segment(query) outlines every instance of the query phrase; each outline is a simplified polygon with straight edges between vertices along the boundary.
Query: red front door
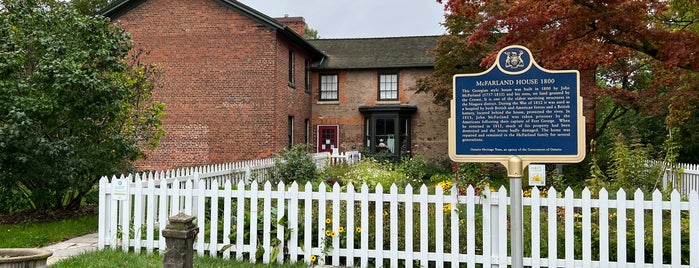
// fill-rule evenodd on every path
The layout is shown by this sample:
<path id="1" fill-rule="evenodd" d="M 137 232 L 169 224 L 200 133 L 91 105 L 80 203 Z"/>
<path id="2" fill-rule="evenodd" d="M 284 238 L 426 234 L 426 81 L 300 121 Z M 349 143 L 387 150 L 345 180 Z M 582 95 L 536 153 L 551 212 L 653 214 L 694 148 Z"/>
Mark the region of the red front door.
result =
<path id="1" fill-rule="evenodd" d="M 317 133 L 318 133 L 317 138 L 318 136 L 317 145 L 317 152 L 328 152 L 332 153 L 334 148 L 338 148 L 338 139 L 339 129 L 338 125 L 319 125 Z"/>

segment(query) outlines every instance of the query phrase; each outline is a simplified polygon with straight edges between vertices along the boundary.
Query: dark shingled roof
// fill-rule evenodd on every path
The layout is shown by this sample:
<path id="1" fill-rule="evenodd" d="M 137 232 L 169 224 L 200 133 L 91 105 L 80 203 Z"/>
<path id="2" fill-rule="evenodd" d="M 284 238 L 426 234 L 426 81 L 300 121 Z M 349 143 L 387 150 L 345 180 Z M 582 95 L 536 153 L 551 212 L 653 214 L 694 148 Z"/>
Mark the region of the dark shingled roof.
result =
<path id="1" fill-rule="evenodd" d="M 306 40 L 311 44 L 327 56 L 322 60 L 317 68 L 322 69 L 364 69 L 387 68 L 426 67 L 434 67 L 434 57 L 427 55 L 427 52 L 435 47 L 438 36 L 415 36 L 413 37 L 358 38 L 356 39 L 324 39 Z"/>

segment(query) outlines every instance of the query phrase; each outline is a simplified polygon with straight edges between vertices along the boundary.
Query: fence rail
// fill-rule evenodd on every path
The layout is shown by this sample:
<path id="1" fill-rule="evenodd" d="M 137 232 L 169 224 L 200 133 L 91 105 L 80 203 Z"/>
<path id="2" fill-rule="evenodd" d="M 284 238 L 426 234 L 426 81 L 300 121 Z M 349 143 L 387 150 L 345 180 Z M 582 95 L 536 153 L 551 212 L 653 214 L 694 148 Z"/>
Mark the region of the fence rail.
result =
<path id="1" fill-rule="evenodd" d="M 195 216 L 200 229 L 194 246 L 198 254 L 265 262 L 296 260 L 325 264 L 367 267 L 430 267 L 461 266 L 506 267 L 512 262 L 508 256 L 508 197 L 504 187 L 496 192 L 485 191 L 479 196 L 471 186 L 464 195 L 458 195 L 457 188 L 445 193 L 440 187 L 429 189 L 424 185 L 414 192 L 411 186 L 399 190 L 394 184 L 386 192 L 379 184 L 373 192 L 364 184 L 357 192 L 351 184 L 341 188 L 337 183 L 329 190 L 323 183 L 315 189 L 309 182 L 305 186 L 264 183 L 261 190 L 257 182 L 252 183 L 211 180 L 210 184 L 197 173 L 171 180 L 149 180 L 144 183 L 139 176 L 122 180 L 103 178 L 100 182 L 99 247 L 151 252 L 166 249 L 160 230 L 164 229 L 168 217 L 181 212 Z M 525 241 L 524 265 L 535 267 L 595 267 L 618 266 L 653 267 L 699 267 L 699 194 L 692 192 L 687 201 L 683 201 L 675 190 L 668 202 L 656 190 L 648 200 L 639 190 L 628 200 L 623 189 L 611 195 L 603 189 L 595 199 L 586 188 L 577 199 L 569 188 L 560 198 L 552 187 L 544 198 L 537 188 L 532 191 L 532 197 L 523 197 Z"/>

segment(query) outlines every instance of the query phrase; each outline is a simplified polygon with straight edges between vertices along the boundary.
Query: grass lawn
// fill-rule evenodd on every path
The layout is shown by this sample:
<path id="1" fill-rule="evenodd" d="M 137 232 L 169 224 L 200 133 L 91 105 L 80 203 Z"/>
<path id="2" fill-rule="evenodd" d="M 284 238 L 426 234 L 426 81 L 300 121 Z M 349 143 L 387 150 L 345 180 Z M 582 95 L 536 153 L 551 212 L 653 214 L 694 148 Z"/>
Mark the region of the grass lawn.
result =
<path id="1" fill-rule="evenodd" d="M 30 222 L 11 224 L 0 224 L 0 248 L 31 248 L 47 246 L 52 243 L 61 241 L 89 233 L 98 231 L 97 215 L 85 216 L 48 222 Z"/>
<path id="2" fill-rule="evenodd" d="M 120 267 L 162 267 L 162 256 L 158 254 L 147 254 L 127 253 L 117 250 L 108 250 L 94 251 L 85 253 L 62 260 L 50 266 L 53 268 L 76 268 L 86 267 L 95 268 Z M 294 264 L 252 264 L 247 262 L 208 257 L 202 257 L 194 256 L 193 267 L 230 267 L 245 268 L 262 267 L 285 268 L 307 268 L 308 266 L 302 263 Z"/>

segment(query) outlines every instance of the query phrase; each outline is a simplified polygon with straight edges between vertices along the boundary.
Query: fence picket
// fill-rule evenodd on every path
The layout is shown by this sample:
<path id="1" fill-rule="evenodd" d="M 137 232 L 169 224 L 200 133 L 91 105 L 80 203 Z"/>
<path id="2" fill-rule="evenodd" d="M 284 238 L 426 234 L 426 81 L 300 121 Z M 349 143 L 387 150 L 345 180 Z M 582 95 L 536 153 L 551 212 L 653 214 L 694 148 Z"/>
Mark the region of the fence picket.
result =
<path id="1" fill-rule="evenodd" d="M 198 187 L 195 188 L 196 193 L 197 207 L 196 211 L 198 212 L 193 215 L 197 220 L 197 224 L 200 231 L 198 232 L 197 237 L 196 249 L 199 256 L 204 256 L 206 248 L 205 247 L 205 240 L 206 216 L 206 190 L 209 186 L 204 180 L 200 180 L 196 175 L 194 176 L 198 178 L 195 181 Z"/>
<path id="2" fill-rule="evenodd" d="M 496 257 L 497 251 L 492 249 L 497 248 L 497 241 L 498 241 L 496 229 L 496 221 L 493 217 L 498 217 L 493 205 L 491 203 L 494 197 L 492 192 L 489 190 L 483 193 L 482 200 L 482 227 L 483 225 L 482 237 L 483 267 L 488 268 L 496 267 L 492 260 Z"/>
<path id="3" fill-rule="evenodd" d="M 449 260 L 451 263 L 451 267 L 455 268 L 459 266 L 460 250 L 459 236 L 460 232 L 459 223 L 460 217 L 457 208 L 458 196 L 457 187 L 452 187 L 449 191 L 449 195 L 450 201 L 448 204 L 448 208 L 447 212 L 449 213 L 451 221 L 450 220 L 451 238 L 450 242 L 451 252 L 451 257 Z M 466 232 L 467 240 L 467 252 L 470 252 L 471 249 L 469 243 L 470 238 L 476 233 L 470 233 L 468 228 Z M 467 213 L 469 213 L 470 209 L 468 206 L 469 202 L 467 200 Z M 469 196 L 467 193 L 467 199 Z"/>
<path id="4" fill-rule="evenodd" d="M 420 189 L 420 194 L 419 198 L 420 206 L 419 214 L 420 220 L 420 228 L 419 226 L 420 234 L 420 266 L 428 267 L 428 252 L 429 254 L 428 245 L 428 238 L 429 233 L 428 230 L 428 217 L 429 213 L 428 208 L 428 191 L 427 186 L 423 184 Z"/>
<path id="5" fill-rule="evenodd" d="M 574 222 L 574 194 L 571 188 L 569 186 L 565 192 L 564 197 L 564 201 L 565 215 L 564 219 L 565 231 L 565 257 L 566 267 L 574 267 L 574 251 L 575 245 Z"/>
<path id="6" fill-rule="evenodd" d="M 531 230 L 531 248 L 532 252 L 531 261 L 531 267 L 540 267 L 540 240 L 539 238 L 541 233 L 540 226 L 540 192 L 537 187 L 533 187 L 531 191 Z"/>
<path id="7" fill-rule="evenodd" d="M 346 242 L 347 246 L 346 261 L 346 265 L 350 267 L 354 267 L 354 247 L 355 249 L 354 240 L 354 232 L 355 234 L 354 224 L 355 204 L 354 185 L 350 183 L 347 186 L 346 194 L 347 192 L 346 211 L 346 227 L 345 229 L 347 241 Z M 311 241 L 309 239 L 305 241 Z"/>
<path id="8" fill-rule="evenodd" d="M 309 264 L 313 263 L 312 262 L 310 257 L 315 255 L 312 251 L 312 231 L 313 209 L 313 193 L 312 184 L 309 182 L 307 182 L 304 189 L 304 211 L 305 209 L 304 218 L 304 255 L 305 253 L 304 261 Z"/>
<path id="9" fill-rule="evenodd" d="M 230 237 L 231 233 L 232 217 L 232 184 L 231 180 L 226 180 L 224 184 L 223 197 L 224 212 L 223 217 L 223 246 L 227 248 L 224 250 L 222 255 L 224 259 L 230 259 L 230 248 L 231 244 Z M 188 181 L 189 186 L 190 185 Z"/>
<path id="10" fill-rule="evenodd" d="M 368 238 L 369 226 L 368 219 L 369 195 L 369 191 L 367 183 L 363 183 L 361 187 L 360 201 L 361 203 L 361 225 L 359 230 L 361 235 L 361 239 L 360 256 L 360 267 L 367 267 L 368 263 Z"/>
<path id="11" fill-rule="evenodd" d="M 623 188 L 617 191 L 616 204 L 617 202 L 617 250 L 617 265 L 618 267 L 620 262 L 623 263 L 627 262 L 626 251 L 626 224 L 627 220 L 626 213 L 626 193 Z"/>
<path id="12" fill-rule="evenodd" d="M 607 267 L 609 260 L 609 206 L 608 193 L 606 189 L 601 189 L 599 192 L 599 242 L 600 257 L 599 261 L 600 263 L 600 267 Z M 604 216 L 607 215 L 607 217 Z"/>
<path id="13" fill-rule="evenodd" d="M 399 233 L 398 218 L 398 190 L 396 184 L 392 184 L 390 188 L 390 195 L 388 201 L 390 205 L 390 213 L 389 211 L 390 221 L 389 225 L 390 229 L 389 231 L 390 249 L 389 257 L 390 259 L 390 267 L 398 267 L 398 237 Z"/>
<path id="14" fill-rule="evenodd" d="M 699 251 L 699 235 L 695 235 L 699 233 L 699 191 L 694 191 L 690 192 L 689 199 L 689 227 L 690 229 L 689 234 L 695 234 L 689 236 L 690 241 L 690 245 L 689 252 L 694 254 L 690 254 L 690 267 L 699 267 L 699 254 L 695 254 Z"/>
<path id="15" fill-rule="evenodd" d="M 653 245 L 653 265 L 657 267 L 662 266 L 663 262 L 663 254 L 662 250 L 663 242 L 663 233 L 662 235 L 663 228 L 658 228 L 658 226 L 663 227 L 662 210 L 662 193 L 656 189 L 652 195 L 652 207 Z"/>
<path id="16" fill-rule="evenodd" d="M 414 207 L 413 188 L 410 184 L 406 186 L 405 193 L 405 217 L 404 221 L 405 227 L 405 259 L 406 266 L 410 266 L 414 264 L 413 254 L 414 242 L 414 231 L 413 227 L 414 221 L 413 211 Z"/>
<path id="17" fill-rule="evenodd" d="M 120 228 L 121 226 L 121 235 L 122 249 L 127 252 L 130 248 L 130 226 L 131 216 L 131 201 L 132 199 L 130 191 L 127 190 L 126 196 L 125 200 L 120 201 L 121 205 L 120 207 L 121 223 Z M 127 185 L 131 183 L 131 177 L 127 176 L 120 179 L 126 179 Z"/>
<path id="18" fill-rule="evenodd" d="M 443 214 L 444 204 L 443 189 L 441 185 L 437 184 L 435 191 L 436 198 L 435 207 L 435 238 L 436 242 L 435 244 L 435 248 L 436 268 L 442 268 L 444 265 L 444 243 L 443 239 L 444 227 L 444 212 Z"/>
<path id="19" fill-rule="evenodd" d="M 253 263 L 257 261 L 257 250 L 258 240 L 257 236 L 258 232 L 258 219 L 259 212 L 258 201 L 258 195 L 259 193 L 258 188 L 259 186 L 257 181 L 253 181 L 250 185 L 250 215 L 249 219 L 250 221 L 250 225 L 249 236 L 250 240 L 248 245 L 251 247 L 249 252 L 253 257 L 250 258 Z"/>
<path id="20" fill-rule="evenodd" d="M 332 263 L 335 267 L 340 265 L 340 234 L 339 229 L 341 220 L 340 217 L 340 187 L 338 183 L 334 183 L 332 186 L 332 225 L 331 234 L 336 234 L 332 236 L 332 243 L 333 247 L 332 254 Z"/>
<path id="21" fill-rule="evenodd" d="M 681 230 L 680 207 L 680 193 L 676 190 L 672 190 L 670 201 L 671 205 L 671 255 L 671 259 L 672 267 L 680 267 L 681 263 Z M 694 235 L 697 236 L 696 232 Z"/>
<path id="22" fill-rule="evenodd" d="M 286 231 L 285 227 L 280 219 L 284 219 L 286 216 L 287 218 L 285 209 L 280 209 L 286 207 L 286 185 L 282 182 L 277 183 L 277 191 L 279 195 L 277 201 L 277 205 L 279 209 L 277 211 L 277 222 L 276 226 L 277 230 L 277 238 L 280 243 L 284 244 Z M 284 254 L 280 253 L 277 257 L 277 262 L 281 264 L 284 260 Z M 296 246 L 289 243 L 285 245 L 288 247 Z M 244 185 L 242 181 L 241 181 L 240 185 Z M 243 213 L 242 209 L 240 212 Z"/>
<path id="23" fill-rule="evenodd" d="M 326 198 L 326 183 L 320 183 L 318 193 L 319 193 L 318 198 L 318 220 L 317 225 L 318 225 L 317 229 L 318 233 L 317 232 L 319 247 L 324 248 L 326 240 L 324 239 L 329 239 L 326 233 L 326 224 L 327 220 L 326 211 L 327 213 L 326 206 L 327 205 Z M 323 252 L 322 258 L 324 258 L 325 252 Z"/>
<path id="24" fill-rule="evenodd" d="M 636 267 L 642 267 L 645 262 L 644 255 L 645 244 L 644 221 L 644 197 L 642 191 L 639 189 L 637 189 L 634 194 L 634 215 L 635 255 L 635 260 Z"/>
<path id="25" fill-rule="evenodd" d="M 134 228 L 134 253 L 141 253 L 142 241 L 141 236 L 143 220 L 144 207 L 145 203 L 143 201 L 143 187 L 136 187 L 134 193 L 134 210 L 133 214 L 134 218 L 133 224 L 134 224 L 133 230 Z M 141 185 L 140 175 L 136 174 L 134 182 L 137 185 Z"/>
<path id="26" fill-rule="evenodd" d="M 547 256 L 548 260 L 548 267 L 557 267 L 558 254 L 557 249 L 558 241 L 557 243 L 558 236 L 557 229 L 558 231 L 557 215 L 558 210 L 557 199 L 557 192 L 552 186 L 547 191 L 548 195 L 546 199 L 547 211 L 547 235 L 548 239 L 547 244 L 548 252 Z"/>
<path id="27" fill-rule="evenodd" d="M 271 229 L 271 223 L 272 225 L 271 216 L 272 207 L 271 204 L 271 183 L 268 181 L 263 184 L 263 209 L 262 207 L 263 215 L 263 232 L 262 244 L 264 249 L 271 249 L 271 235 L 270 237 Z M 270 263 L 271 254 L 270 250 L 265 250 L 263 254 L 263 263 Z"/>
<path id="28" fill-rule="evenodd" d="M 209 256 L 217 256 L 218 250 L 218 226 L 219 218 L 218 220 L 219 212 L 219 192 L 218 188 L 219 186 L 217 180 L 213 180 L 212 182 L 210 202 L 211 209 L 210 212 L 210 227 L 209 250 Z"/>
<path id="29" fill-rule="evenodd" d="M 289 253 L 292 259 L 295 263 L 298 259 L 298 233 L 299 229 L 298 218 L 298 213 L 292 213 L 290 212 L 287 216 L 290 228 L 288 231 L 291 232 L 289 242 Z M 298 208 L 298 196 L 299 198 L 298 184 L 294 181 L 291 185 L 288 196 L 289 200 L 288 203 L 288 207 L 293 207 Z M 339 185 L 338 187 L 338 193 L 339 191 Z"/>
<path id="30" fill-rule="evenodd" d="M 243 181 L 239 181 L 237 186 L 237 190 L 235 191 L 235 195 L 237 207 L 235 215 L 236 221 L 236 238 L 235 247 L 236 259 L 241 260 L 243 259 L 244 247 L 245 216 L 245 184 Z M 279 241 L 284 241 L 283 239 Z"/>
<path id="31" fill-rule="evenodd" d="M 476 235 L 475 224 L 475 191 L 473 186 L 469 185 L 466 192 L 466 219 L 467 227 L 466 231 L 467 241 L 467 268 L 475 268 L 476 245 L 475 240 Z M 456 210 L 458 189 L 453 186 L 452 193 L 453 200 L 452 205 L 452 217 L 456 218 L 452 222 L 452 229 L 458 230 L 459 228 L 458 222 L 460 217 L 458 211 Z M 456 252 L 458 255 L 458 235 L 459 231 L 456 231 Z M 455 261 L 459 260 L 459 256 L 455 256 Z M 484 189 L 489 193 L 491 189 Z"/>
<path id="32" fill-rule="evenodd" d="M 591 228 L 592 230 L 591 219 L 592 215 L 591 210 L 591 194 L 589 189 L 585 187 L 582 192 L 582 207 L 581 211 L 582 221 L 582 255 L 583 267 L 587 268 L 591 267 L 592 256 Z"/>
<path id="33" fill-rule="evenodd" d="M 375 215 L 374 230 L 383 230 L 385 227 L 383 221 L 384 214 L 383 203 L 383 187 L 380 183 L 375 186 L 375 203 L 374 201 L 375 209 Z M 383 232 L 376 231 L 375 235 L 374 258 L 377 266 L 383 266 L 384 257 L 383 256 L 384 249 L 383 244 L 384 243 Z"/>

